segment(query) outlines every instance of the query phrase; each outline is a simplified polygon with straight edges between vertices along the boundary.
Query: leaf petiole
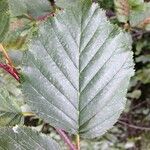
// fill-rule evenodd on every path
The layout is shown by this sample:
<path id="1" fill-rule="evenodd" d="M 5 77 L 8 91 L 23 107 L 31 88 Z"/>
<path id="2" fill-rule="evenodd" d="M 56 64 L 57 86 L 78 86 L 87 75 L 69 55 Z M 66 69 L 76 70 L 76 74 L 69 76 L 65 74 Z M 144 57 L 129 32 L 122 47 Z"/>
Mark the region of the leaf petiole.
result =
<path id="1" fill-rule="evenodd" d="M 80 150 L 80 137 L 78 133 L 76 136 L 76 140 L 77 150 Z"/>

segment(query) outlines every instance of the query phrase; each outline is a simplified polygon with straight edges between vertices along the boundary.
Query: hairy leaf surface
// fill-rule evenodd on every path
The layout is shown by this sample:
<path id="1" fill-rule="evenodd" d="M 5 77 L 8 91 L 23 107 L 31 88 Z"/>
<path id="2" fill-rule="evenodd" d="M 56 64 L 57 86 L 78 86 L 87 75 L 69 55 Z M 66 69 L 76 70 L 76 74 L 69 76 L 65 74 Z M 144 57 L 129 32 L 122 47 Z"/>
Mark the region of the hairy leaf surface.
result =
<path id="1" fill-rule="evenodd" d="M 0 150 L 34 150 L 58 150 L 60 149 L 58 144 L 53 140 L 49 137 L 39 133 L 29 128 L 24 127 L 20 127 L 16 126 L 12 128 L 0 128 Z"/>
<path id="2" fill-rule="evenodd" d="M 27 0 L 29 1 L 25 0 L 9 0 L 10 11 L 12 16 L 17 17 L 15 16 L 20 16 L 26 14 L 31 15 L 31 16 L 36 18 L 37 16 L 41 16 L 48 13 L 52 11 L 52 8 L 49 1 L 47 0 L 36 0 L 36 3 L 35 0 Z M 59 6 L 63 8 L 66 8 L 71 5 L 73 5 L 79 0 L 57 0 L 56 3 Z M 16 7 L 17 6 L 19 7 Z"/>
<path id="3" fill-rule="evenodd" d="M 10 11 L 12 16 L 17 17 L 15 16 L 20 16 L 25 14 L 32 15 L 30 16 L 35 17 L 43 15 L 48 12 L 50 12 L 50 10 L 51 8 L 49 3 L 48 0 L 35 0 L 37 1 L 33 0 L 9 0 Z"/>
<path id="4" fill-rule="evenodd" d="M 76 5 L 76 3 L 80 0 L 57 0 L 56 3 L 56 4 L 62 8 L 64 8 L 64 9 L 71 6 L 72 5 Z"/>
<path id="5" fill-rule="evenodd" d="M 93 4 L 89 1 L 85 1 L 84 3 L 81 2 L 69 8 L 54 18 L 51 18 L 39 26 L 38 36 L 34 37 L 29 45 L 29 49 L 24 56 L 24 65 L 22 70 L 25 77 L 25 81 L 22 88 L 24 93 L 28 99 L 27 102 L 32 107 L 33 111 L 52 125 L 58 128 L 64 129 L 68 132 L 75 134 L 79 133 L 81 137 L 92 138 L 104 134 L 116 122 L 125 106 L 126 99 L 125 97 L 130 77 L 133 75 L 133 64 L 131 46 L 132 41 L 130 36 L 122 31 L 117 27 L 112 25 L 108 22 L 104 12 L 99 8 L 97 4 Z"/>
<path id="6" fill-rule="evenodd" d="M 21 123 L 23 121 L 22 118 L 23 117 L 20 104 L 19 103 L 14 97 L 15 96 L 11 96 L 4 85 L 2 84 L 0 84 L 0 126 L 11 126 Z"/>
<path id="7" fill-rule="evenodd" d="M 0 0 L 0 42 L 2 42 L 6 34 L 9 27 L 9 17 L 8 4 L 7 0 Z"/>

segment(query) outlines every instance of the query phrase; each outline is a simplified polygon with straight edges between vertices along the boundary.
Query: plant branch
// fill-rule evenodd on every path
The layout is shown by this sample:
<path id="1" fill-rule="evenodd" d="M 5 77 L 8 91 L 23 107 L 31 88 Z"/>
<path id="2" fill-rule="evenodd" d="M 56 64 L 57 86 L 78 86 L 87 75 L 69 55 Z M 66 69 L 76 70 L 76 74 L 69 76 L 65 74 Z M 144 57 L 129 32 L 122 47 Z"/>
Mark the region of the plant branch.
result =
<path id="1" fill-rule="evenodd" d="M 14 77 L 18 82 L 20 78 L 19 76 L 19 73 L 18 72 L 15 68 L 12 61 L 8 55 L 6 51 L 2 45 L 1 43 L 0 45 L 0 52 L 2 52 L 4 56 L 4 57 L 6 60 L 6 64 L 0 63 L 0 68 L 4 69 L 4 70 Z"/>
<path id="2" fill-rule="evenodd" d="M 142 130 L 150 131 L 150 128 L 146 127 L 143 127 L 131 124 L 124 122 L 119 120 L 118 123 L 125 125 L 131 128 Z"/>
<path id="3" fill-rule="evenodd" d="M 66 143 L 67 143 L 70 149 L 71 150 L 78 150 L 76 148 L 69 138 L 63 130 L 55 128 L 55 129 L 57 132 L 61 137 L 64 141 Z"/>

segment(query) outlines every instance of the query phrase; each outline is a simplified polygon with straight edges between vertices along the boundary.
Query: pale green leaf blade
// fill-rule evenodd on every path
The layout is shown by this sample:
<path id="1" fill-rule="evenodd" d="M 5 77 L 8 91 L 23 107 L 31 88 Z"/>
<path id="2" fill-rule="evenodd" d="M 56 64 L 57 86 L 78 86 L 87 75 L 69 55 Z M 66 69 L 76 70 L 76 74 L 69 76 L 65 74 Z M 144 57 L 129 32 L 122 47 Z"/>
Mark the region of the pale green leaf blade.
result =
<path id="1" fill-rule="evenodd" d="M 12 128 L 0 128 L 0 150 L 35 150 L 58 150 L 60 149 L 58 144 L 53 140 L 49 137 L 43 134 L 40 134 L 36 131 L 26 127 L 20 127 L 16 126 Z"/>
<path id="2" fill-rule="evenodd" d="M 50 3 L 49 4 L 48 0 L 27 0 L 29 1 L 25 0 L 9 0 L 9 4 L 11 15 L 12 16 L 14 17 L 19 16 L 26 14 L 31 15 L 33 17 L 41 16 L 45 14 L 46 13 L 50 12 L 51 8 Z"/>
<path id="3" fill-rule="evenodd" d="M 36 3 L 35 0 L 27 0 L 29 1 L 23 0 L 9 0 L 9 3 L 11 15 L 15 17 L 16 16 L 20 16 L 24 14 L 28 14 L 34 17 L 41 16 L 52 11 L 52 8 L 49 1 L 47 0 L 36 0 Z M 56 1 L 55 1 L 57 6 L 62 8 L 65 9 L 68 7 L 75 5 L 76 5 L 76 3 L 80 1 L 76 0 L 58 0 Z M 91 3 L 91 0 L 87 0 L 90 1 Z M 81 0 L 83 1 L 85 0 Z M 17 6 L 19 7 L 16 7 Z"/>
<path id="4" fill-rule="evenodd" d="M 8 30 L 9 26 L 9 10 L 7 9 L 9 9 L 7 0 L 0 0 L 0 42 L 2 42 Z"/>
<path id="5" fill-rule="evenodd" d="M 30 35 L 32 35 L 34 31 L 33 32 L 33 24 L 27 19 L 12 19 L 11 21 L 9 30 L 3 41 L 3 45 L 8 51 L 13 49 L 14 50 L 24 50 L 26 43 L 26 41 Z M 37 28 L 35 27 L 34 27 L 35 30 Z"/>
<path id="6" fill-rule="evenodd" d="M 112 127 L 117 120 L 125 105 L 126 99 L 125 97 L 130 77 L 133 75 L 133 64 L 131 48 L 132 41 L 130 36 L 108 22 L 104 12 L 98 7 L 98 4 L 91 5 L 90 0 L 85 3 L 80 3 L 76 6 L 69 8 L 62 13 L 44 23 L 39 27 L 38 36 L 32 39 L 29 45 L 29 49 L 24 56 L 24 62 L 23 73 L 25 77 L 25 81 L 22 88 L 24 93 L 27 98 L 27 102 L 32 108 L 35 113 L 36 113 L 47 122 L 54 126 L 65 130 L 68 132 L 75 134 L 79 133 L 81 137 L 91 138 L 102 135 L 107 130 Z"/>
<path id="7" fill-rule="evenodd" d="M 80 1 L 78 0 L 57 0 L 56 3 L 58 6 L 64 9 L 66 9 L 66 8 L 71 6 L 72 4 L 72 6 L 78 4 L 76 3 Z M 91 0 L 87 0 L 89 1 Z"/>
<path id="8" fill-rule="evenodd" d="M 19 103 L 15 97 L 10 94 L 9 93 L 6 87 L 2 84 L 0 84 L 0 126 L 11 126 L 22 123 L 23 119 L 23 115 L 21 109 L 21 103 Z"/>

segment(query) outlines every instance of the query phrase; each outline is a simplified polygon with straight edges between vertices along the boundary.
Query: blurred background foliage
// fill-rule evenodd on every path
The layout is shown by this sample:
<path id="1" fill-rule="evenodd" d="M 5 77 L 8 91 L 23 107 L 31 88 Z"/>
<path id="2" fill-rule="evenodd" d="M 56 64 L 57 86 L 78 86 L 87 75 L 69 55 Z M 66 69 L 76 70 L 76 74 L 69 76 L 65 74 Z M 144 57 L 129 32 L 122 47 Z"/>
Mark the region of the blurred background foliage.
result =
<path id="1" fill-rule="evenodd" d="M 102 8 L 106 10 L 106 14 L 111 22 L 117 24 L 126 31 L 130 32 L 133 38 L 133 46 L 135 66 L 135 75 L 132 79 L 127 96 L 128 99 L 126 108 L 124 112 L 121 116 L 119 120 L 111 130 L 106 133 L 103 137 L 88 141 L 82 140 L 81 143 L 82 150 L 150 150 L 150 82 L 150 4 L 149 0 L 144 1 L 144 0 L 94 0 L 94 2 L 98 2 Z M 19 87 L 20 86 L 12 77 L 2 70 L 0 70 L 0 87 L 1 85 L 0 91 L 6 99 L 12 96 L 13 102 L 11 111 L 7 112 L 9 108 L 5 109 L 6 103 L 0 101 L 0 112 L 4 112 L 0 117 L 0 126 L 7 125 L 13 125 L 19 123 L 31 126 L 37 130 L 49 135 L 58 141 L 64 148 L 64 144 L 53 128 L 34 115 L 25 114 L 30 111 L 30 107 L 29 109 L 24 103 L 24 98 Z M 34 8 L 30 7 L 29 11 L 34 14 L 32 19 L 30 16 L 13 16 L 10 22 L 10 28 L 3 42 L 4 47 L 7 49 L 10 56 L 18 70 L 20 69 L 20 65 L 22 60 L 22 52 L 26 49 L 27 37 L 36 34 L 36 26 L 39 24 L 36 21 L 38 15 L 35 6 Z M 23 9 L 15 10 L 15 14 L 18 14 L 19 11 L 26 11 L 22 4 Z M 13 118 L 7 118 L 7 122 L 3 122 L 4 115 Z M 0 55 L 1 62 L 5 61 L 3 57 L 1 52 Z M 41 12 L 47 11 L 48 8 L 44 8 Z M 10 116 L 9 113 L 13 114 Z M 13 5 L 12 8 L 13 11 Z"/>

